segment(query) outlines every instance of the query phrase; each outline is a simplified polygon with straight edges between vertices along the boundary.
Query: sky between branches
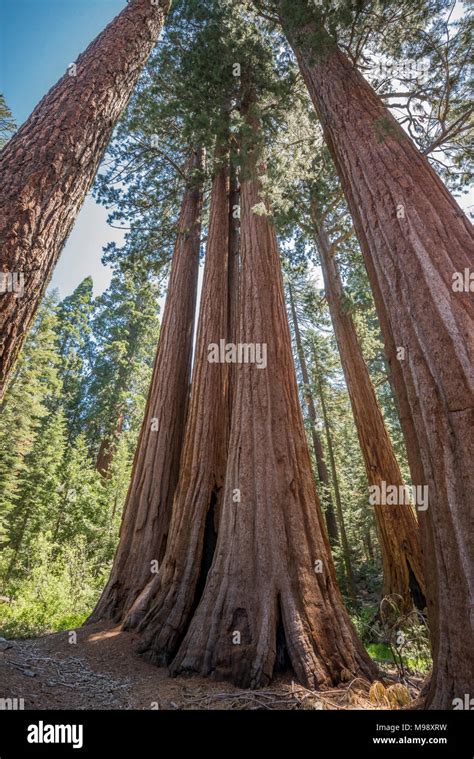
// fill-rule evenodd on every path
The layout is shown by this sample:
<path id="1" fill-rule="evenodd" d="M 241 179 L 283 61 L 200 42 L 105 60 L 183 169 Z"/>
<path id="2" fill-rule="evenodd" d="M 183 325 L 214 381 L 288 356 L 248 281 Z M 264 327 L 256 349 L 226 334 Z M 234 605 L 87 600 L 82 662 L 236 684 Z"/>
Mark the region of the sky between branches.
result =
<path id="1" fill-rule="evenodd" d="M 24 122 L 41 98 L 64 73 L 68 66 L 126 5 L 126 0 L 0 0 L 0 88 L 18 126 Z M 72 233 L 64 249 L 52 279 L 50 289 L 58 288 L 62 298 L 68 296 L 86 276 L 92 276 L 96 296 L 104 291 L 109 284 L 112 270 L 101 263 L 102 249 L 108 242 L 123 243 L 124 233 L 107 225 L 108 211 L 89 195 L 79 215 Z M 460 205 L 465 209 L 474 203 L 474 192 L 459 198 Z M 457 3 L 451 19 L 459 18 L 463 12 L 462 1 Z"/>

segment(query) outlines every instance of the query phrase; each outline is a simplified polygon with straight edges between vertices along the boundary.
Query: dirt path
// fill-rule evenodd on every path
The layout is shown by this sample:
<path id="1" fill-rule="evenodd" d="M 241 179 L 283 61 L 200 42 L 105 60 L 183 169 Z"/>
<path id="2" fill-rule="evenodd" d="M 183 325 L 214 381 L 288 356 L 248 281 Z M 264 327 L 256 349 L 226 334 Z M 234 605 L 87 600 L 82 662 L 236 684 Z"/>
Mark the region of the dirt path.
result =
<path id="1" fill-rule="evenodd" d="M 228 684 L 198 677 L 183 677 L 171 678 L 166 668 L 157 668 L 142 659 L 135 651 L 135 636 L 113 627 L 104 629 L 103 625 L 92 625 L 75 631 L 52 634 L 37 639 L 10 641 L 8 649 L 0 650 L 0 699 L 11 698 L 23 699 L 25 709 L 232 709 L 302 709 L 367 708 L 366 689 L 360 685 L 325 693 L 314 693 L 295 685 L 289 677 L 281 676 L 267 689 L 245 691 Z"/>

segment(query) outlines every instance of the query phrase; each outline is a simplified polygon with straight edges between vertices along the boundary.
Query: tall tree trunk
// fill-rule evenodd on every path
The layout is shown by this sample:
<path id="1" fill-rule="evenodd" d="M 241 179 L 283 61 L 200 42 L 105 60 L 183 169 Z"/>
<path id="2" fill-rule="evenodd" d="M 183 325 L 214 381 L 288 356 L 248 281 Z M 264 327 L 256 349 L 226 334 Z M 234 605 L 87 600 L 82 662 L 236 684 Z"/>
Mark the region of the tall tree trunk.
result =
<path id="1" fill-rule="evenodd" d="M 346 576 L 347 588 L 351 601 L 355 604 L 357 601 L 353 569 L 352 566 L 350 546 L 347 536 L 340 492 L 339 483 L 332 439 L 332 434 L 327 409 L 325 396 L 319 363 L 317 359 L 316 352 L 313 347 L 313 360 L 316 376 L 316 382 L 321 406 L 326 438 L 328 454 L 331 470 L 340 533 L 343 552 L 343 558 Z"/>
<path id="2" fill-rule="evenodd" d="M 367 367 L 364 359 L 351 314 L 345 309 L 343 285 L 328 235 L 323 225 L 318 224 L 318 210 L 314 200 L 311 208 L 327 299 L 352 408 L 369 484 L 379 486 L 382 482 L 398 488 L 404 485 L 402 476 Z M 386 505 L 376 503 L 374 509 L 383 565 L 383 595 L 399 595 L 401 611 L 410 611 L 414 605 L 422 609 L 426 606 L 424 581 L 418 525 L 411 505 Z"/>
<path id="3" fill-rule="evenodd" d="M 210 346 L 219 344 L 228 334 L 227 284 L 228 278 L 229 188 L 228 166 L 224 163 L 218 170 L 212 185 L 209 228 L 192 386 L 191 401 L 181 464 L 179 482 L 175 497 L 168 546 L 160 574 L 146 589 L 128 615 L 125 626 L 129 628 L 138 624 L 150 604 L 151 610 L 142 625 L 146 635 L 144 649 L 148 639 L 153 640 L 149 654 L 150 660 L 166 663 L 183 634 L 196 603 L 203 591 L 208 571 L 212 562 L 218 528 L 224 482 L 229 430 L 228 383 L 229 366 L 225 363 L 211 361 Z M 220 149 L 217 156 L 218 162 L 223 162 Z"/>
<path id="4" fill-rule="evenodd" d="M 96 470 L 100 473 L 102 477 L 107 478 L 110 476 L 110 468 L 117 449 L 117 446 L 121 436 L 123 427 L 124 417 L 124 412 L 120 410 L 115 428 L 111 434 L 105 436 L 101 441 L 96 461 Z"/>
<path id="5" fill-rule="evenodd" d="M 339 541 L 338 528 L 331 493 L 329 476 L 324 455 L 323 447 L 316 427 L 317 423 L 316 409 L 311 391 L 307 366 L 299 326 L 292 287 L 288 284 L 289 299 L 297 351 L 304 387 L 303 392 L 311 427 L 311 434 L 319 481 L 321 486 L 325 517 L 328 534 L 331 544 L 335 546 Z"/>
<path id="6" fill-rule="evenodd" d="M 157 567 L 165 552 L 173 499 L 179 475 L 179 465 L 184 435 L 189 392 L 199 263 L 202 200 L 201 179 L 190 177 L 191 186 L 186 189 L 183 200 L 158 346 L 144 418 L 134 460 L 131 481 L 124 510 L 118 546 L 109 580 L 89 621 L 93 622 L 103 618 L 120 619 L 149 581 L 153 570 Z M 188 165 L 189 172 L 199 171 L 202 165 L 202 151 L 197 149 Z"/>
<path id="7" fill-rule="evenodd" d="M 142 625 L 147 637 L 144 646 L 149 656 L 159 661 L 164 651 L 170 656 L 176 653 L 171 666 L 172 673 L 191 671 L 230 679 L 242 687 L 257 687 L 271 680 L 275 667 L 284 664 L 287 656 L 299 680 L 312 687 L 337 683 L 361 673 L 370 677 L 375 668 L 358 641 L 343 605 L 337 584 L 324 524 L 317 497 L 298 396 L 276 236 L 267 218 L 252 211 L 261 201 L 254 150 L 247 150 L 245 172 L 241 184 L 241 285 L 239 293 L 239 342 L 267 345 L 267 368 L 261 368 L 255 363 L 239 363 L 224 493 L 214 560 L 202 595 L 183 640 L 175 633 L 176 623 L 172 609 L 169 622 L 159 609 L 153 609 Z M 167 647 L 174 636 L 174 646 Z"/>
<path id="8" fill-rule="evenodd" d="M 368 560 L 373 561 L 374 559 L 374 553 L 372 544 L 372 540 L 371 535 L 370 528 L 369 526 L 366 530 L 365 537 L 365 541 L 367 552 L 367 556 Z"/>
<path id="9" fill-rule="evenodd" d="M 236 163 L 237 151 L 235 148 L 231 151 L 230 170 L 229 220 L 229 253 L 228 276 L 228 339 L 233 343 L 237 342 L 238 318 L 238 302 L 240 267 L 240 187 Z M 235 390 L 236 368 L 235 364 L 229 364 L 229 407 L 231 411 Z"/>
<path id="10" fill-rule="evenodd" d="M 116 123 L 125 106 L 160 32 L 169 1 L 132 0 L 78 58 L 74 69 L 70 67 L 68 71 L 40 102 L 26 122 L 12 138 L 0 154 L 0 230 L 1 272 L 24 276 L 24 295 L 7 293 L 0 296 L 0 397 L 26 334 L 50 279 L 56 262 L 93 180 Z"/>
<path id="11" fill-rule="evenodd" d="M 109 477 L 110 470 L 118 445 L 123 429 L 125 417 L 124 409 L 115 403 L 114 409 L 111 413 L 111 420 L 116 419 L 115 426 L 112 430 L 109 419 L 107 426 L 100 444 L 96 462 L 96 470 L 105 478 Z M 136 325 L 133 322 L 127 330 L 127 349 L 116 378 L 112 392 L 112 397 L 114 401 L 121 396 L 123 389 L 129 384 L 128 369 L 129 363 L 132 359 L 138 337 Z M 189 170 L 191 171 L 195 168 L 199 168 L 199 155 L 198 153 L 189 161 Z"/>
<path id="12" fill-rule="evenodd" d="M 282 0 L 282 17 L 338 171 L 363 252 L 372 287 L 394 381 L 414 484 L 428 484 L 430 504 L 419 517 L 425 566 L 429 620 L 434 660 L 433 676 L 426 701 L 427 708 L 452 709 L 453 699 L 470 692 L 474 676 L 472 605 L 474 592 L 473 539 L 470 502 L 474 488 L 474 469 L 471 462 L 474 425 L 473 397 L 474 305 L 467 287 L 464 292 L 453 291 L 453 277 L 468 270 L 472 260 L 473 234 L 469 222 L 444 185 L 365 80 L 315 21 L 305 19 L 298 30 L 292 21 L 293 5 Z M 397 360 L 396 348 L 404 348 L 405 359 Z M 297 8 L 305 16 L 302 2 Z"/>

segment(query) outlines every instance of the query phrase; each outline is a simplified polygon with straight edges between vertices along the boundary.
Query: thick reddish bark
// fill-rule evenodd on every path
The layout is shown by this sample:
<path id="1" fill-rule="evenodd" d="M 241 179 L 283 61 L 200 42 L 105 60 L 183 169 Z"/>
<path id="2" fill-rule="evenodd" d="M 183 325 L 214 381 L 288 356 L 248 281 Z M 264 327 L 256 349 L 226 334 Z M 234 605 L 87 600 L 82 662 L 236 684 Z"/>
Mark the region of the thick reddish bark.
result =
<path id="1" fill-rule="evenodd" d="M 165 552 L 173 499 L 179 475 L 179 463 L 183 442 L 189 393 L 200 247 L 202 194 L 200 187 L 194 184 L 185 191 L 183 200 L 159 340 L 145 414 L 135 456 L 131 480 L 121 526 L 119 543 L 110 578 L 89 621 L 94 622 L 103 618 L 120 619 L 150 580 L 152 568 L 156 572 L 156 564 L 152 566 L 151 561 L 160 562 Z M 193 156 L 189 169 L 200 169 L 202 157 L 200 149 Z"/>
<path id="2" fill-rule="evenodd" d="M 24 296 L 8 293 L 0 295 L 0 396 L 54 268 L 56 262 L 95 175 L 116 123 L 125 106 L 161 30 L 169 0 L 153 4 L 148 0 L 132 0 L 77 59 L 76 70 L 70 69 L 40 102 L 26 122 L 12 138 L 0 154 L 0 233 L 1 271 L 24 276 Z"/>
<path id="3" fill-rule="evenodd" d="M 267 217 L 252 212 L 262 201 L 251 152 L 249 160 L 241 186 L 241 272 L 239 298 L 239 343 L 267 345 L 268 368 L 258 368 L 257 363 L 239 363 L 236 368 L 236 389 L 222 508 L 213 563 L 201 598 L 186 633 L 176 653 L 184 626 L 174 613 L 177 601 L 173 598 L 167 613 L 155 606 L 141 625 L 146 637 L 143 647 L 155 661 L 176 654 L 170 670 L 174 673 L 191 671 L 226 678 L 241 686 L 257 687 L 269 681 L 276 667 L 288 658 L 300 682 L 313 687 L 333 684 L 360 674 L 370 677 L 375 669 L 356 637 L 339 593 L 321 511 L 317 497 L 297 389 L 275 232 Z"/>
<path id="4" fill-rule="evenodd" d="M 237 342 L 238 315 L 239 272 L 240 268 L 240 187 L 235 164 L 233 159 L 234 155 L 231 150 L 230 177 L 229 214 L 229 254 L 228 277 L 228 339 L 232 342 Z M 235 364 L 230 364 L 229 369 L 229 407 L 231 411 L 235 387 Z"/>
<path id="5" fill-rule="evenodd" d="M 175 496 L 167 550 L 159 576 L 146 589 L 128 615 L 125 626 L 129 628 L 138 624 L 150 603 L 151 609 L 141 626 L 145 633 L 142 650 L 147 649 L 149 658 L 160 663 L 167 662 L 182 636 L 194 608 L 195 600 L 202 592 L 214 551 L 223 491 L 229 432 L 228 384 L 229 364 L 210 362 L 209 346 L 227 337 L 228 323 L 227 292 L 228 264 L 229 199 L 228 169 L 226 164 L 218 170 L 213 182 L 208 237 L 189 414 L 181 462 L 179 482 Z"/>
<path id="6" fill-rule="evenodd" d="M 322 499 L 329 539 L 332 545 L 338 544 L 339 540 L 337 523 L 331 493 L 329 476 L 321 440 L 317 430 L 317 422 L 316 409 L 310 387 L 308 371 L 299 326 L 292 288 L 290 283 L 288 286 L 290 306 L 298 356 L 304 387 L 304 398 L 311 426 L 311 435 L 319 481 L 322 487 Z"/>
<path id="7" fill-rule="evenodd" d="M 313 202 L 312 212 L 315 225 L 315 232 L 327 299 L 353 413 L 369 484 L 377 486 L 383 482 L 403 488 L 403 479 L 362 352 L 352 317 L 345 307 L 343 286 L 333 249 L 324 226 L 318 223 L 318 210 Z M 410 505 L 385 505 L 376 503 L 374 509 L 383 565 L 383 594 L 400 596 L 400 611 L 410 611 L 414 605 L 423 610 L 426 604 L 420 540 L 417 521 Z"/>
<path id="8" fill-rule="evenodd" d="M 474 305 L 470 291 L 453 292 L 453 276 L 468 269 L 472 262 L 473 234 L 469 222 L 444 185 L 365 80 L 315 22 L 307 22 L 296 31 L 291 22 L 293 10 L 289 3 L 283 11 L 283 21 L 320 120 L 348 201 L 369 274 L 395 386 L 414 484 L 428 484 L 430 505 L 419 517 L 425 566 L 429 620 L 434 660 L 433 676 L 426 702 L 428 708 L 452 708 L 453 699 L 470 692 L 474 678 L 474 655 L 472 617 L 473 581 L 473 535 L 470 503 L 474 489 L 472 458 L 474 415 L 473 405 Z M 397 360 L 395 348 L 405 349 L 405 359 Z"/>

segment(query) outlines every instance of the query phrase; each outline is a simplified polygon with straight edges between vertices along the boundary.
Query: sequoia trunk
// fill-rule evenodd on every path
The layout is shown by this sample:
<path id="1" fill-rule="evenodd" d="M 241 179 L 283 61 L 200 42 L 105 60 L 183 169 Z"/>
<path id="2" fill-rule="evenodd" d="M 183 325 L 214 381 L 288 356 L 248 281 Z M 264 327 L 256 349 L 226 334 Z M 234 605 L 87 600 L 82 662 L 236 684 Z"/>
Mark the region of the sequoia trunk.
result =
<path id="1" fill-rule="evenodd" d="M 127 617 L 125 627 L 129 628 L 138 624 L 146 611 L 151 608 L 141 627 L 146 633 L 142 650 L 148 649 L 149 659 L 166 664 L 183 635 L 197 600 L 202 592 L 213 557 L 218 529 L 227 454 L 229 429 L 228 382 L 229 364 L 215 359 L 215 348 L 222 341 L 227 342 L 228 324 L 227 286 L 228 280 L 229 202 L 229 176 L 226 163 L 218 169 L 212 185 L 209 228 L 192 386 L 191 401 L 180 470 L 179 482 L 174 501 L 169 540 L 162 568 L 155 582 L 150 583 Z M 220 150 L 217 160 L 222 161 Z"/>
<path id="2" fill-rule="evenodd" d="M 427 708 L 452 709 L 453 699 L 470 692 L 474 676 L 474 656 L 472 614 L 474 587 L 472 518 L 470 503 L 474 489 L 472 450 L 474 430 L 473 386 L 474 346 L 474 306 L 469 287 L 455 285 L 469 270 L 474 249 L 472 227 L 446 187 L 365 80 L 300 2 L 296 8 L 303 16 L 294 24 L 294 4 L 281 0 L 283 23 L 294 49 L 344 189 L 369 274 L 396 391 L 414 484 L 429 486 L 429 507 L 419 517 L 425 566 L 429 620 L 434 660 L 433 676 L 426 702 Z"/>
<path id="3" fill-rule="evenodd" d="M 382 482 L 403 489 L 403 479 L 362 352 L 352 317 L 344 306 L 344 291 L 339 271 L 327 233 L 322 225 L 318 225 L 316 208 L 313 203 L 312 212 L 316 230 L 316 239 L 324 281 L 325 290 L 360 444 L 364 460 L 369 486 L 380 486 Z M 383 504 L 378 501 L 374 506 L 375 516 L 383 564 L 383 594 L 400 596 L 400 611 L 409 611 L 415 606 L 422 609 L 426 606 L 425 589 L 418 526 L 411 504 L 391 505 Z"/>
<path id="4" fill-rule="evenodd" d="M 0 231 L 1 271 L 20 292 L 6 292 L 0 296 L 0 399 L 4 391 L 5 384 L 53 271 L 56 262 L 95 175 L 116 123 L 125 106 L 160 32 L 169 1 L 132 0 L 93 42 L 42 100 L 26 122 L 12 138 L 0 154 Z M 24 280 L 24 293 L 18 285 L 21 276 Z"/>
<path id="5" fill-rule="evenodd" d="M 156 571 L 165 552 L 173 499 L 179 475 L 179 464 L 185 428 L 191 368 L 200 247 L 202 192 L 194 177 L 184 195 L 159 340 L 145 414 L 135 455 L 131 481 L 124 510 L 119 542 L 110 578 L 89 621 L 93 622 L 103 618 L 120 619 L 149 581 L 152 571 Z M 202 161 L 201 150 L 194 153 L 188 168 L 191 172 L 200 169 Z"/>
<path id="6" fill-rule="evenodd" d="M 322 514 L 318 502 L 298 396 L 275 231 L 266 216 L 253 212 L 262 203 L 254 150 L 246 150 L 247 162 L 241 184 L 241 272 L 239 294 L 239 343 L 266 349 L 266 363 L 241 362 L 236 365 L 236 388 L 224 492 L 214 559 L 202 595 L 183 640 L 177 635 L 172 603 L 169 620 L 156 607 L 141 625 L 146 637 L 143 648 L 156 660 L 176 654 L 171 665 L 171 673 L 194 672 L 230 679 L 241 687 L 257 687 L 270 681 L 275 669 L 290 662 L 299 681 L 313 688 L 332 684 L 360 675 L 372 676 L 374 667 L 358 640 L 344 608 L 336 580 Z"/>
<path id="7" fill-rule="evenodd" d="M 230 177 L 229 216 L 229 253 L 228 276 L 228 337 L 230 341 L 235 343 L 237 339 L 238 317 L 238 300 L 240 268 L 240 186 L 235 163 L 236 157 L 235 153 L 231 150 Z M 229 368 L 229 407 L 231 411 L 235 385 L 235 365 L 231 364 Z"/>
<path id="8" fill-rule="evenodd" d="M 115 428 L 111 434 L 104 437 L 101 442 L 99 448 L 96 461 L 96 470 L 100 473 L 102 477 L 107 478 L 110 476 L 110 470 L 123 429 L 124 415 L 122 411 L 121 411 L 118 416 L 117 422 Z"/>

